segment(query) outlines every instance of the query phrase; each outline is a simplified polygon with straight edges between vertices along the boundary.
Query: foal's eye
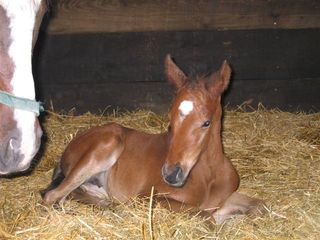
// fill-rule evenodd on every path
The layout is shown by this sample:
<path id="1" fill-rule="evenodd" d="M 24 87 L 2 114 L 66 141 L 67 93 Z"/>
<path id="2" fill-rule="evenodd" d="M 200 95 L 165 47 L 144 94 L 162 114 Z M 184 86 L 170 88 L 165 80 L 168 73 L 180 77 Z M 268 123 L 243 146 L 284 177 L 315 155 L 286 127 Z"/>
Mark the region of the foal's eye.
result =
<path id="1" fill-rule="evenodd" d="M 211 123 L 210 123 L 209 119 L 208 121 L 205 121 L 202 126 L 204 128 L 205 128 L 209 127 Z"/>

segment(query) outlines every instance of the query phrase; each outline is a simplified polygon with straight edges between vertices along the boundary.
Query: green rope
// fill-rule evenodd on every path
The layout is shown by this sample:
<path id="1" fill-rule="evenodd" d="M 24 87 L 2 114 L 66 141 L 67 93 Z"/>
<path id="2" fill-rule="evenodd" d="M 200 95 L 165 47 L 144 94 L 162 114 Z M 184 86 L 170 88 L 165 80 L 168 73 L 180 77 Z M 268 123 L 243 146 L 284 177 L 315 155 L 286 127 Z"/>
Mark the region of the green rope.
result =
<path id="1" fill-rule="evenodd" d="M 6 92 L 0 91 L 0 103 L 4 104 L 12 108 L 16 108 L 22 110 L 30 111 L 36 113 L 37 116 L 41 115 L 40 114 L 40 112 L 44 111 L 44 108 L 42 103 L 37 101 L 19 97 L 14 96 Z"/>

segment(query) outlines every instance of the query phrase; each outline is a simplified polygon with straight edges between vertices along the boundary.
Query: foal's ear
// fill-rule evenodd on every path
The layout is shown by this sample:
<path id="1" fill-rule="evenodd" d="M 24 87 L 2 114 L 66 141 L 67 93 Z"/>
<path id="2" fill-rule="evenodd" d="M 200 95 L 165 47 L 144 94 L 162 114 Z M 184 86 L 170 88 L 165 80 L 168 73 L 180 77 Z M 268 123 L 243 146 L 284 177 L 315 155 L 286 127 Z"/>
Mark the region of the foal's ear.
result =
<path id="1" fill-rule="evenodd" d="M 175 64 L 173 60 L 169 54 L 168 53 L 165 59 L 165 72 L 168 79 L 169 83 L 173 84 L 177 90 L 181 88 L 186 82 L 187 78 L 186 76 L 180 68 Z"/>
<path id="2" fill-rule="evenodd" d="M 218 71 L 214 73 L 209 76 L 208 90 L 213 94 L 217 96 L 220 96 L 227 88 L 230 80 L 231 74 L 231 68 L 227 61 L 225 60 L 222 65 Z"/>

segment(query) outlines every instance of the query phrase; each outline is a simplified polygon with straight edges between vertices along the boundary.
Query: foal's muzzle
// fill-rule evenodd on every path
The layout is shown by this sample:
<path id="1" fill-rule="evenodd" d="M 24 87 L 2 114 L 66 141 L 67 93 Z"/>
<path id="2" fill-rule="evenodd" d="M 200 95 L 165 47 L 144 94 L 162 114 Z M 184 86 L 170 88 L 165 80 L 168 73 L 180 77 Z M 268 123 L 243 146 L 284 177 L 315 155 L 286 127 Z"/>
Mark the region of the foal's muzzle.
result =
<path id="1" fill-rule="evenodd" d="M 162 175 L 165 182 L 171 186 L 176 187 L 182 187 L 184 184 L 186 180 L 186 177 L 182 169 L 179 165 L 169 166 L 166 163 L 162 168 Z"/>

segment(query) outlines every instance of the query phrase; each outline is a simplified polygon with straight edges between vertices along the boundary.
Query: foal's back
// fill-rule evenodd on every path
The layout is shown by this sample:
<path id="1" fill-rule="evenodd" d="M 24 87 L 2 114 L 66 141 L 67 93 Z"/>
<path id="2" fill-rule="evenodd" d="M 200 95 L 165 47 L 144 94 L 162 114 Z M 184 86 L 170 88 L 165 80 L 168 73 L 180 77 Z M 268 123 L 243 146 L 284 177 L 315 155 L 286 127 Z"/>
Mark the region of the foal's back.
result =
<path id="1" fill-rule="evenodd" d="M 125 200 L 132 196 L 143 195 L 149 195 L 152 186 L 156 186 L 164 183 L 161 174 L 161 168 L 164 164 L 167 153 L 169 141 L 169 133 L 157 134 L 150 134 L 138 131 L 132 129 L 122 128 L 123 132 L 122 139 L 122 143 L 124 144 L 124 148 L 117 161 L 110 171 L 108 179 L 108 188 L 112 196 L 120 200 Z"/>

